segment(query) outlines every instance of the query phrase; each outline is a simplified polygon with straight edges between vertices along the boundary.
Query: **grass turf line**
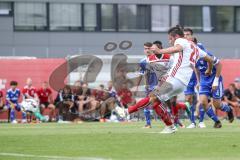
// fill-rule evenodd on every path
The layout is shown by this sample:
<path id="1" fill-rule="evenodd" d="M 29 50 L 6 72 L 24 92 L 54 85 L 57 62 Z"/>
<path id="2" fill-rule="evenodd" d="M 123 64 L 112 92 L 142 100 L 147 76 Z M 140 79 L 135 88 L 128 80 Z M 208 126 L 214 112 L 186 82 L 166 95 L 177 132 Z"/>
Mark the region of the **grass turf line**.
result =
<path id="1" fill-rule="evenodd" d="M 116 160 L 129 160 L 136 159 L 140 160 L 161 159 L 200 160 L 207 160 L 220 159 L 237 160 L 240 156 L 240 136 L 240 121 L 235 121 L 232 125 L 227 122 L 223 122 L 223 128 L 219 129 L 212 128 L 212 121 L 207 121 L 207 128 L 203 129 L 198 128 L 194 129 L 180 129 L 177 133 L 169 135 L 163 135 L 158 133 L 164 128 L 161 122 L 153 122 L 153 129 L 142 129 L 144 122 L 124 123 L 94 123 L 72 124 L 58 124 L 54 123 L 38 124 L 0 124 L 0 153 L 12 153 L 43 156 L 82 157 L 92 157 Z M 44 158 L 36 157 L 18 157 L 3 155 L 0 154 L 0 159 L 8 160 L 20 160 L 24 159 L 44 160 Z"/>

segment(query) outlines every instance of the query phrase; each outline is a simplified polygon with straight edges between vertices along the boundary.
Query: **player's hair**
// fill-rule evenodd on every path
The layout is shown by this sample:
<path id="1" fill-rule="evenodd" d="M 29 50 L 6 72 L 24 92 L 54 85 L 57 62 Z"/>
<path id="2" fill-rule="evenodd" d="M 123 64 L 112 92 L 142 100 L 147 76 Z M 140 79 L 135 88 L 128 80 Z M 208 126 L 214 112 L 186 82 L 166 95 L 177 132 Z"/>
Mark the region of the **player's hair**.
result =
<path id="1" fill-rule="evenodd" d="M 196 37 L 193 37 L 193 41 L 196 45 L 198 42 Z"/>
<path id="2" fill-rule="evenodd" d="M 150 42 L 146 42 L 145 41 L 144 46 L 148 47 L 152 47 L 153 44 Z"/>
<path id="3" fill-rule="evenodd" d="M 162 43 L 163 42 L 156 40 L 158 41 L 154 41 L 153 44 L 157 45 L 159 49 L 162 49 L 163 48 Z"/>
<path id="4" fill-rule="evenodd" d="M 193 34 L 193 30 L 190 28 L 184 28 L 183 31 L 186 32 L 190 32 L 192 36 Z"/>
<path id="5" fill-rule="evenodd" d="M 11 81 L 10 84 L 10 86 L 17 86 L 18 84 L 18 82 L 16 81 Z"/>
<path id="6" fill-rule="evenodd" d="M 98 85 L 102 88 L 104 88 L 104 85 L 102 84 Z"/>
<path id="7" fill-rule="evenodd" d="M 177 35 L 181 36 L 179 37 L 184 37 L 184 35 L 183 30 L 181 26 L 177 25 L 178 26 L 173 27 L 168 30 L 168 34 L 175 37 Z"/>

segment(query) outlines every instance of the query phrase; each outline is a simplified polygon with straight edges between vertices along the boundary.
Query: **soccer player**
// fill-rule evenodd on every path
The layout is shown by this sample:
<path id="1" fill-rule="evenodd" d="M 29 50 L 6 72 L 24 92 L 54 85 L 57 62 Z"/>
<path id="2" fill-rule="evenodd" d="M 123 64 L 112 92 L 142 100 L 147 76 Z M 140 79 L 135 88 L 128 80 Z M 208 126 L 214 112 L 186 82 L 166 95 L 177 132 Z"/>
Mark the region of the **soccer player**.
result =
<path id="1" fill-rule="evenodd" d="M 195 118 L 194 113 L 196 108 L 197 100 L 197 95 L 195 91 L 195 88 L 199 80 L 197 80 L 196 74 L 195 72 L 197 71 L 194 71 L 188 84 L 184 92 L 185 96 L 185 101 L 187 102 L 186 104 L 190 107 L 191 113 L 191 117 L 190 115 L 191 124 L 186 128 L 195 128 L 196 126 Z M 204 120 L 204 116 L 205 112 L 202 106 L 200 107 L 199 108 L 199 122 L 198 127 L 201 128 L 205 128 L 206 126 L 203 121 Z M 184 37 L 188 40 L 190 41 L 194 41 L 193 32 L 193 30 L 189 28 L 184 28 Z M 197 46 L 203 50 L 206 51 L 202 44 L 196 42 Z"/>
<path id="2" fill-rule="evenodd" d="M 32 86 L 32 79 L 30 78 L 28 78 L 26 82 L 26 86 L 24 86 L 23 90 L 22 88 L 23 99 L 34 99 L 38 101 L 39 99 L 38 97 L 36 88 Z"/>
<path id="3" fill-rule="evenodd" d="M 166 54 L 157 56 L 151 52 L 149 52 L 152 46 L 153 47 L 162 48 L 162 44 L 160 41 L 156 41 L 152 43 L 148 42 L 147 41 L 144 45 L 144 53 L 146 56 L 146 58 L 142 59 L 140 62 L 140 76 L 137 84 L 137 88 L 139 86 L 143 76 L 144 78 L 146 93 L 146 97 L 151 92 L 158 83 L 158 79 L 159 79 L 166 73 L 169 68 L 169 63 L 170 55 Z M 145 129 L 146 128 L 151 128 L 151 106 L 149 106 L 144 108 L 144 113 L 146 121 Z M 155 70 L 158 69 L 158 71 Z M 158 75 L 156 73 L 157 71 Z M 161 73 L 161 75 L 158 74 Z"/>
<path id="4" fill-rule="evenodd" d="M 55 105 L 53 103 L 52 92 L 50 88 L 48 86 L 48 82 L 44 81 L 42 84 L 42 86 L 37 92 L 39 98 L 40 106 L 40 113 L 43 114 L 45 108 L 49 108 L 50 110 L 49 117 L 49 121 L 52 121 L 52 119 L 54 115 L 55 109 Z"/>
<path id="5" fill-rule="evenodd" d="M 229 122 L 232 123 L 234 119 L 233 112 L 230 106 L 225 103 L 224 104 L 221 100 L 223 96 L 223 90 L 224 92 L 223 85 L 223 78 L 221 75 L 222 65 L 219 59 L 214 56 L 209 52 L 206 53 L 210 56 L 211 56 L 214 61 L 214 65 L 212 69 L 212 71 L 210 75 L 206 75 L 204 74 L 206 70 L 208 67 L 207 63 L 204 59 L 200 58 L 197 62 L 195 67 L 197 68 L 197 72 L 198 72 L 197 76 L 200 76 L 199 96 L 200 102 L 200 106 L 201 104 L 204 108 L 208 116 L 215 122 L 214 127 L 215 128 L 220 128 L 223 126 L 222 125 L 218 118 L 214 113 L 210 106 L 208 104 L 209 97 L 213 101 L 211 102 L 214 107 L 221 110 L 225 112 L 227 112 L 228 116 Z"/>
<path id="6" fill-rule="evenodd" d="M 168 48 L 163 49 L 153 48 L 152 51 L 156 54 L 172 54 L 173 58 L 173 63 L 171 67 L 168 71 L 166 76 L 160 81 L 158 85 L 154 90 L 154 91 L 149 94 L 149 96 L 139 101 L 136 105 L 130 106 L 127 110 L 123 110 L 120 108 L 116 108 L 116 110 L 121 116 L 125 116 L 126 114 L 130 114 L 137 111 L 141 108 L 143 108 L 153 102 L 153 107 L 156 112 L 162 119 L 166 126 L 161 133 L 175 133 L 176 129 L 166 108 L 165 102 L 171 98 L 183 92 L 189 81 L 191 77 L 193 70 L 193 66 L 198 58 L 199 57 L 203 57 L 208 61 L 209 65 L 206 74 L 210 74 L 212 67 L 212 59 L 203 51 L 198 48 L 194 43 L 189 41 L 184 38 L 183 30 L 178 26 L 175 27 L 170 28 L 168 32 L 168 37 L 170 44 L 173 46 Z"/>
<path id="7" fill-rule="evenodd" d="M 18 83 L 16 81 L 12 81 L 11 80 L 10 85 L 11 88 L 7 90 L 6 99 L 6 103 L 8 107 L 9 109 L 10 107 L 10 119 L 11 123 L 17 123 L 15 116 L 15 110 L 19 111 L 17 112 L 21 111 L 21 107 L 19 103 L 18 102 L 21 95 L 20 91 L 17 87 Z M 26 123 L 27 122 L 26 119 L 26 113 L 24 112 L 22 112 L 22 123 Z"/>

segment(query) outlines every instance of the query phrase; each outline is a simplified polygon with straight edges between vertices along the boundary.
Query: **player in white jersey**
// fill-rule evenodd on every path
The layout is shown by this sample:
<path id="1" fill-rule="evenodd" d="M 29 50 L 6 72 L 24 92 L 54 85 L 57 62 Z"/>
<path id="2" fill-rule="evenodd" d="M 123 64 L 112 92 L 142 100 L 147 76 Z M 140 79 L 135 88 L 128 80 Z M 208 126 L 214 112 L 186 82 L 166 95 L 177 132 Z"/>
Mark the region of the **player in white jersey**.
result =
<path id="1" fill-rule="evenodd" d="M 169 41 L 172 47 L 167 48 L 163 49 L 153 48 L 152 51 L 156 54 L 172 54 L 173 58 L 173 63 L 170 69 L 165 77 L 160 81 L 158 85 L 154 90 L 154 91 L 150 93 L 149 97 L 145 98 L 141 100 L 136 104 L 129 107 L 124 113 L 120 108 L 118 111 L 123 117 L 125 114 L 129 114 L 135 112 L 144 107 L 150 103 L 152 103 L 154 108 L 156 112 L 158 112 L 161 118 L 166 126 L 164 130 L 160 133 L 173 133 L 176 131 L 170 116 L 166 109 L 165 102 L 172 97 L 177 95 L 182 92 L 183 92 L 189 81 L 193 72 L 193 68 L 197 59 L 203 57 L 209 63 L 209 67 L 206 71 L 206 74 L 210 74 L 212 69 L 213 60 L 207 54 L 207 53 L 199 49 L 194 43 L 184 39 L 183 31 L 179 26 L 169 29 L 168 34 Z"/>

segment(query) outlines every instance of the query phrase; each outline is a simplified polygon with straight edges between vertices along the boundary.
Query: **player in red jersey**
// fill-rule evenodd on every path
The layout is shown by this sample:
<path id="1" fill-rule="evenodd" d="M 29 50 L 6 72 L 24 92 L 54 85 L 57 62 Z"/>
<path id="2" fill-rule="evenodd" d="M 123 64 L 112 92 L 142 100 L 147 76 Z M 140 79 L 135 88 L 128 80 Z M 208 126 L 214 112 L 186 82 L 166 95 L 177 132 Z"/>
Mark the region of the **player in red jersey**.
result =
<path id="1" fill-rule="evenodd" d="M 22 90 L 23 98 L 26 99 L 32 99 L 39 100 L 38 97 L 36 88 L 33 86 L 32 85 L 32 79 L 30 78 L 28 78 L 26 82 L 26 86 L 24 86 L 24 88 Z"/>
<path id="2" fill-rule="evenodd" d="M 50 110 L 49 117 L 49 121 L 52 121 L 53 116 L 54 118 L 55 112 L 55 105 L 53 103 L 52 91 L 51 90 L 48 86 L 48 82 L 44 81 L 42 84 L 42 87 L 39 89 L 38 89 L 37 93 L 39 98 L 40 106 L 40 111 L 42 115 L 43 113 L 45 108 L 49 108 Z"/>

